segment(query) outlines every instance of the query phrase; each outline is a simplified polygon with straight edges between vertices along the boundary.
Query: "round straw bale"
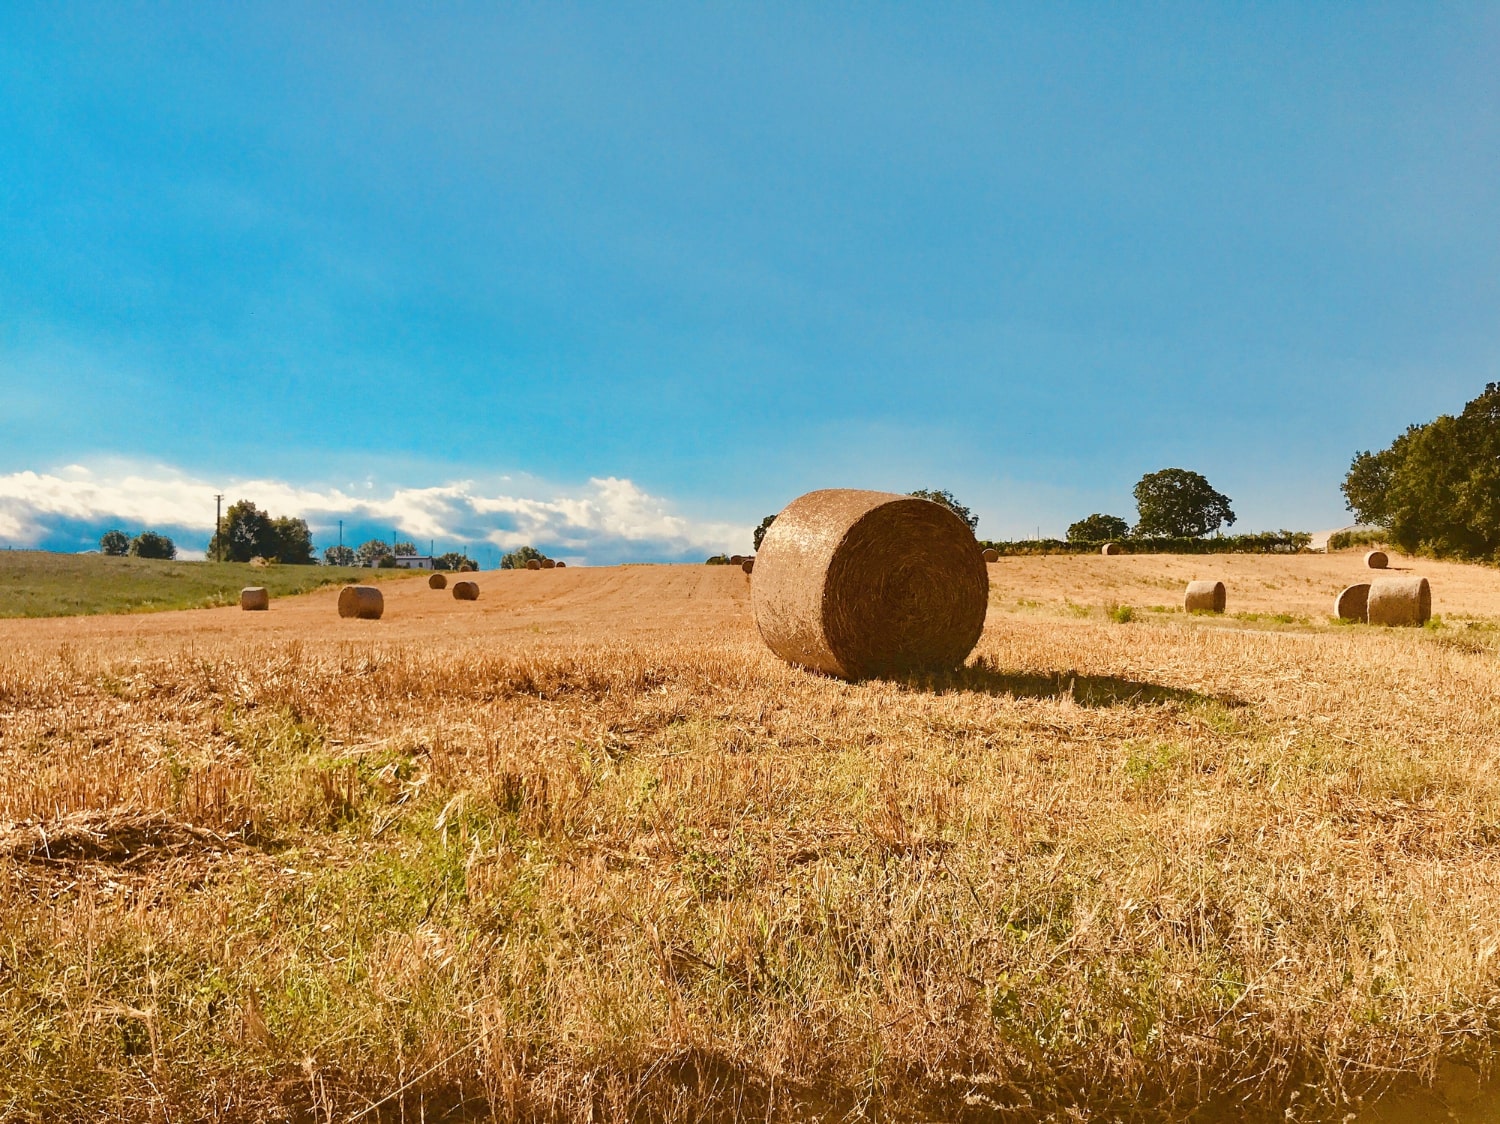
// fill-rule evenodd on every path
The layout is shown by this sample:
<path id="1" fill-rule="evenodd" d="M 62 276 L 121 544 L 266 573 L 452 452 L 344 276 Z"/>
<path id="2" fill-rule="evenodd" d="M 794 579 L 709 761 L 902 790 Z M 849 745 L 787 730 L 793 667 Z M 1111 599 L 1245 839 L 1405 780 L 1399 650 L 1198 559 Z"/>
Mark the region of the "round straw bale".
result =
<path id="1" fill-rule="evenodd" d="M 556 563 L 555 560 L 548 558 L 541 559 L 541 569 L 552 569 L 556 567 Z"/>
<path id="2" fill-rule="evenodd" d="M 432 573 L 427 581 L 430 588 L 440 590 L 446 588 L 447 584 L 447 578 L 443 573 Z"/>
<path id="3" fill-rule="evenodd" d="M 999 552 L 993 548 L 985 548 L 982 552 L 982 557 L 987 564 L 997 562 L 999 558 Z"/>
<path id="4" fill-rule="evenodd" d="M 1386 569 L 1389 564 L 1388 556 L 1384 551 L 1374 550 L 1369 552 L 1365 556 L 1365 563 L 1368 568 L 1375 569 Z"/>
<path id="5" fill-rule="evenodd" d="M 737 554 L 729 556 L 728 564 L 735 566 L 742 565 L 746 557 L 742 555 Z"/>
<path id="6" fill-rule="evenodd" d="M 741 567 L 744 573 L 748 575 L 752 573 L 754 568 L 755 560 L 754 558 L 746 558 L 741 562 Z"/>
<path id="7" fill-rule="evenodd" d="M 264 587 L 244 587 L 241 592 L 239 602 L 240 608 L 245 611 L 259 611 L 268 610 L 270 601 L 268 590 Z"/>
<path id="8" fill-rule="evenodd" d="M 1367 602 L 1371 587 L 1369 583 L 1358 583 L 1345 588 L 1338 596 L 1335 603 L 1335 614 L 1339 619 L 1346 620 L 1364 621 L 1367 616 Z"/>
<path id="9" fill-rule="evenodd" d="M 1101 554 L 1107 556 L 1113 556 L 1120 555 L 1122 552 L 1120 545 L 1114 542 L 1106 542 L 1101 547 Z"/>
<path id="10" fill-rule="evenodd" d="M 341 617 L 352 617 L 362 619 L 380 619 L 383 613 L 383 594 L 378 588 L 370 586 L 346 586 L 340 592 L 338 600 L 338 612 Z"/>
<path id="11" fill-rule="evenodd" d="M 477 572 L 477 566 L 471 562 L 463 562 L 458 568 L 458 572 Z"/>
<path id="12" fill-rule="evenodd" d="M 1187 612 L 1204 612 L 1223 613 L 1226 606 L 1226 588 L 1223 582 L 1200 580 L 1189 582 L 1186 588 L 1184 605 Z"/>
<path id="13" fill-rule="evenodd" d="M 462 580 L 454 583 L 452 590 L 452 595 L 455 599 L 473 601 L 479 599 L 479 588 L 476 582 L 469 580 Z"/>
<path id="14" fill-rule="evenodd" d="M 534 558 L 526 560 L 526 569 L 531 570 L 540 570 L 542 567 L 541 560 Z"/>
<path id="15" fill-rule="evenodd" d="M 1413 576 L 1379 578 L 1371 584 L 1367 601 L 1367 620 L 1372 624 L 1395 626 L 1422 626 L 1431 616 L 1431 591 L 1427 579 Z"/>
<path id="16" fill-rule="evenodd" d="M 563 561 L 556 561 L 556 568 L 566 568 L 566 563 Z"/>
<path id="17" fill-rule="evenodd" d="M 960 666 L 982 633 L 988 597 L 988 571 L 969 526 L 948 508 L 926 500 L 875 491 L 832 489 L 810 492 L 798 498 L 777 516 L 762 542 L 751 587 L 752 609 L 760 634 L 772 651 L 789 662 L 845 678 Z"/>

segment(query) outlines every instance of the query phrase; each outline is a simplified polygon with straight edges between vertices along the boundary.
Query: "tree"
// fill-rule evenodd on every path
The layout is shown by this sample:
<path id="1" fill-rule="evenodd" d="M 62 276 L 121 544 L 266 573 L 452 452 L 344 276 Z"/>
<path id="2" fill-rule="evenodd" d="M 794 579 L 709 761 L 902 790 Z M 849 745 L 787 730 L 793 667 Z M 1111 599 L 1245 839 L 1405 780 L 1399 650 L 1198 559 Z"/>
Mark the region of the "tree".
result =
<path id="1" fill-rule="evenodd" d="M 220 529 L 209 543 L 208 556 L 234 562 L 246 562 L 255 557 L 271 558 L 276 554 L 273 522 L 268 514 L 261 511 L 252 501 L 240 500 L 230 505 L 226 512 Z"/>
<path id="2" fill-rule="evenodd" d="M 349 567 L 355 565 L 357 560 L 354 550 L 348 546 L 336 545 L 327 548 L 324 553 L 324 565 Z"/>
<path id="3" fill-rule="evenodd" d="M 472 560 L 465 554 L 458 552 L 449 552 L 437 557 L 434 561 L 435 569 L 451 571 L 457 571 L 465 564 L 473 565 Z"/>
<path id="4" fill-rule="evenodd" d="M 1342 486 L 1347 505 L 1360 521 L 1383 527 L 1394 545 L 1407 552 L 1470 558 L 1500 557 L 1500 383 L 1492 383 L 1457 416 L 1443 415 L 1426 424 L 1411 426 L 1382 451 L 1357 453 Z"/>
<path id="5" fill-rule="evenodd" d="M 176 550 L 175 545 L 169 537 L 147 530 L 138 535 L 130 542 L 129 553 L 133 556 L 150 559 L 162 559 L 169 560 L 175 558 Z"/>
<path id="6" fill-rule="evenodd" d="M 1067 530 L 1066 537 L 1069 542 L 1082 543 L 1104 542 L 1125 537 L 1130 529 L 1125 519 L 1112 515 L 1096 513 L 1070 525 Z"/>
<path id="7" fill-rule="evenodd" d="M 99 548 L 104 555 L 113 556 L 124 556 L 128 554 L 130 549 L 130 540 L 122 530 L 113 529 L 106 532 L 99 540 Z"/>
<path id="8" fill-rule="evenodd" d="M 777 518 L 776 513 L 765 517 L 755 530 L 753 538 L 753 548 L 755 552 L 759 552 L 766 533 Z"/>
<path id="9" fill-rule="evenodd" d="M 290 565 L 312 565 L 315 560 L 315 549 L 308 524 L 301 518 L 281 517 L 273 520 L 274 556 L 280 563 Z"/>
<path id="10" fill-rule="evenodd" d="M 977 527 L 978 516 L 971 513 L 970 509 L 958 503 L 951 493 L 945 490 L 920 489 L 909 493 L 910 496 L 927 500 L 940 504 L 957 514 L 968 526 L 972 533 Z"/>
<path id="11" fill-rule="evenodd" d="M 390 553 L 397 556 L 414 556 L 418 554 L 417 546 L 413 543 L 408 541 L 394 542 Z"/>
<path id="12" fill-rule="evenodd" d="M 540 561 L 545 557 L 541 552 L 529 545 L 524 545 L 504 555 L 500 563 L 500 569 L 524 569 L 528 560 L 533 559 Z"/>
<path id="13" fill-rule="evenodd" d="M 1203 475 L 1176 467 L 1144 475 L 1134 488 L 1139 517 L 1134 533 L 1141 536 L 1196 538 L 1217 530 L 1225 524 L 1231 525 L 1237 520 L 1230 507 L 1230 499 L 1212 488 Z"/>
<path id="14" fill-rule="evenodd" d="M 356 555 L 360 563 L 364 565 L 376 565 L 382 557 L 389 556 L 392 552 L 389 544 L 379 539 L 373 539 L 367 541 L 357 548 Z"/>

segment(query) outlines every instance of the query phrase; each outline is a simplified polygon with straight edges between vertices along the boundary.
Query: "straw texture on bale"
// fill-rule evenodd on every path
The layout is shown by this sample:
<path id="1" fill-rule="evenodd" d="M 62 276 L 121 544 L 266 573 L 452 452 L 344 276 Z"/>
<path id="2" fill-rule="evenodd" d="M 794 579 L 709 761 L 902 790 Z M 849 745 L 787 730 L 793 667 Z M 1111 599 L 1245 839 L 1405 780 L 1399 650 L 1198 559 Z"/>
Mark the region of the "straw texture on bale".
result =
<path id="1" fill-rule="evenodd" d="M 445 575 L 441 573 L 433 573 L 428 580 L 428 584 L 430 588 L 439 590 L 447 587 L 447 579 Z"/>
<path id="2" fill-rule="evenodd" d="M 772 651 L 789 662 L 844 678 L 953 668 L 962 664 L 982 633 L 988 597 L 988 571 L 970 527 L 946 507 L 921 499 L 874 491 L 831 489 L 807 493 L 791 503 L 769 528 L 758 552 L 751 592 L 752 610 L 760 634 Z"/>
<path id="3" fill-rule="evenodd" d="M 741 564 L 741 567 L 744 573 L 751 574 L 754 568 L 755 562 L 755 558 L 745 558 Z"/>
<path id="4" fill-rule="evenodd" d="M 1358 583 L 1345 588 L 1338 596 L 1335 603 L 1335 617 L 1344 620 L 1364 621 L 1367 616 L 1367 603 L 1371 587 L 1370 583 Z"/>
<path id="5" fill-rule="evenodd" d="M 1101 550 L 1101 554 L 1107 556 L 1113 556 L 1122 554 L 1121 546 L 1117 543 L 1109 542 L 1102 545 Z"/>
<path id="6" fill-rule="evenodd" d="M 264 587 L 244 587 L 241 592 L 239 602 L 241 609 L 245 611 L 259 611 L 268 610 L 270 601 L 268 590 Z"/>
<path id="7" fill-rule="evenodd" d="M 462 580 L 455 583 L 452 589 L 452 595 L 455 599 L 473 601 L 479 599 L 479 588 L 476 582 L 467 580 Z"/>
<path id="8" fill-rule="evenodd" d="M 1227 593 L 1224 582 L 1200 580 L 1190 582 L 1186 588 L 1184 606 L 1187 613 L 1200 611 L 1218 613 L 1225 612 Z"/>
<path id="9" fill-rule="evenodd" d="M 993 548 L 985 548 L 982 553 L 982 557 L 987 564 L 997 562 L 999 558 L 999 552 Z"/>
<path id="10" fill-rule="evenodd" d="M 542 567 L 540 560 L 534 558 L 526 560 L 526 569 L 531 570 L 540 570 Z"/>
<path id="11" fill-rule="evenodd" d="M 556 562 L 548 557 L 541 560 L 541 568 L 546 569 L 552 569 L 556 567 Z"/>
<path id="12" fill-rule="evenodd" d="M 383 613 L 383 594 L 379 589 L 371 586 L 347 586 L 340 591 L 338 602 L 338 612 L 341 617 L 364 619 L 380 619 Z"/>
<path id="13" fill-rule="evenodd" d="M 1403 626 L 1422 626 L 1431 617 L 1431 591 L 1427 578 L 1402 576 L 1377 579 L 1370 586 L 1367 602 L 1367 619 L 1371 625 Z"/>
<path id="14" fill-rule="evenodd" d="M 1368 568 L 1375 569 L 1386 569 L 1389 564 L 1388 556 L 1384 551 L 1374 550 L 1369 552 L 1365 556 L 1365 563 Z"/>

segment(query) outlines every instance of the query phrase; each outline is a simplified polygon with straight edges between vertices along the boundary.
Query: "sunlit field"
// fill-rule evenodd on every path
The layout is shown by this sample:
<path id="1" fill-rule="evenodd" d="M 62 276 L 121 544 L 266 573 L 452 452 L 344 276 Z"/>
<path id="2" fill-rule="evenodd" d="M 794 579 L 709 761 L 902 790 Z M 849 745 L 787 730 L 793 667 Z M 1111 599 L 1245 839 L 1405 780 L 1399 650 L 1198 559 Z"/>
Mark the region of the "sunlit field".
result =
<path id="1" fill-rule="evenodd" d="M 1349 556 L 1038 557 L 994 563 L 988 626 L 966 670 L 933 679 L 844 683 L 783 666 L 757 640 L 745 574 L 727 567 L 654 566 L 480 573 L 481 600 L 465 604 L 415 578 L 387 582 L 383 621 L 340 620 L 333 588 L 275 601 L 267 614 L 229 609 L 0 622 L 0 1117 L 161 1120 L 1236 1119 L 1481 1119 L 1500 1015 L 1500 571 L 1394 558 L 1433 581 L 1435 621 L 1426 629 L 1386 630 L 1328 620 L 1337 590 L 1372 575 Z M 1181 586 L 1199 576 L 1227 581 L 1224 618 L 1183 615 Z"/>

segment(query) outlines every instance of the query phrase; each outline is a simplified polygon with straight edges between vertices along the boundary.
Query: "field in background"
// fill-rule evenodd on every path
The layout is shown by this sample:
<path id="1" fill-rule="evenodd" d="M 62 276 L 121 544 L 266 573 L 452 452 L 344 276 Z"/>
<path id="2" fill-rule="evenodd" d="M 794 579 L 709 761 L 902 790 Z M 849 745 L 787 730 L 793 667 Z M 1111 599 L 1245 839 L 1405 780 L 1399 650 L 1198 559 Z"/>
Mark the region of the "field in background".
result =
<path id="1" fill-rule="evenodd" d="M 1487 1119 L 1486 1081 L 1500 1024 L 1500 572 L 1422 562 L 1446 627 L 1398 631 L 1328 623 L 1336 590 L 1370 575 L 1355 556 L 1007 559 L 992 566 L 991 617 L 969 669 L 938 679 L 843 684 L 780 665 L 754 636 L 745 575 L 720 566 L 479 573 L 482 600 L 464 604 L 414 578 L 389 583 L 384 621 L 340 621 L 331 589 L 277 602 L 263 615 L 226 610 L 0 622 L 0 1117 L 99 1116 L 147 1119 L 655 1118 L 1154 1119 L 1206 1103 L 1219 1119 Z M 1174 608 L 1189 577 L 1223 577 L 1236 618 L 1189 617 Z M 1403 1094 L 1373 1109 L 1357 1100 L 1395 1082 Z"/>
<path id="2" fill-rule="evenodd" d="M 254 567 L 247 564 L 169 561 L 97 555 L 75 555 L 33 551 L 0 551 L 0 617 L 41 617 L 148 612 L 237 604 L 241 588 L 252 585 L 266 586 L 274 596 L 287 596 L 328 585 L 386 580 L 392 571 L 314 566 L 282 566 Z"/>

